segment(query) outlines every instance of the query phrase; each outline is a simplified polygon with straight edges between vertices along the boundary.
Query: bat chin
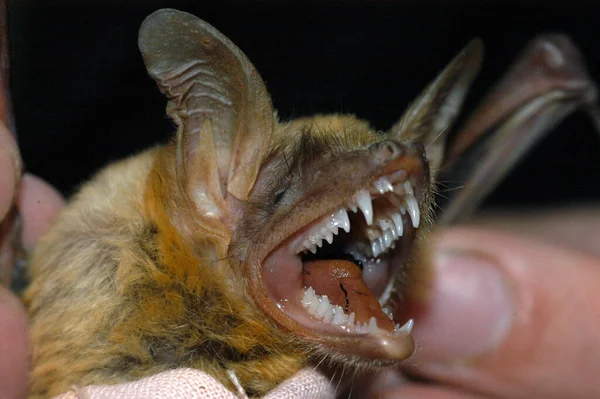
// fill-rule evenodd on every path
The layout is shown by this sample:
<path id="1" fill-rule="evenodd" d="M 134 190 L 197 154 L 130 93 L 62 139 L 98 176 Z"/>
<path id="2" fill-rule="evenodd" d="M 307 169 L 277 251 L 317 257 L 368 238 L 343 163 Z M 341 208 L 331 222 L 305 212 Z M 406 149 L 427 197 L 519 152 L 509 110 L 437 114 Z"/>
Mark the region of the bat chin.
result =
<path id="1" fill-rule="evenodd" d="M 413 323 L 412 319 L 397 320 L 392 308 L 386 306 L 397 277 L 406 263 L 421 219 L 420 209 L 421 179 L 414 178 L 403 169 L 376 176 L 368 185 L 353 193 L 345 203 L 306 226 L 302 227 L 273 250 L 262 262 L 261 278 L 272 317 L 298 335 L 349 356 L 356 361 L 364 360 L 384 365 L 408 358 L 415 348 L 411 334 Z"/>

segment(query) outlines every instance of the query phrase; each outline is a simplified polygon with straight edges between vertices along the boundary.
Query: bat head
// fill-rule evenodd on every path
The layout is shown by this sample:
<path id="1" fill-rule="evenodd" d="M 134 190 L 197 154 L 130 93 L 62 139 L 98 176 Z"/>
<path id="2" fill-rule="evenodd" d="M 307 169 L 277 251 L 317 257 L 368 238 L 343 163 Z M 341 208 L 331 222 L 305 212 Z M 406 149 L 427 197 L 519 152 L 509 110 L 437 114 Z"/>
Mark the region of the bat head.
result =
<path id="1" fill-rule="evenodd" d="M 377 131 L 351 115 L 325 115 L 278 123 L 263 81 L 248 59 L 233 43 L 204 21 L 186 13 L 166 9 L 151 14 L 141 27 L 139 43 L 148 71 L 169 99 L 168 112 L 178 126 L 175 143 L 177 191 L 185 197 L 192 216 L 188 227 L 214 239 L 217 256 L 232 257 L 230 290 L 248 293 L 248 303 L 266 315 L 272 328 L 287 331 L 314 350 L 331 354 L 333 358 L 367 364 L 385 365 L 408 357 L 413 353 L 412 322 L 396 312 L 389 298 L 400 294 L 418 243 L 431 221 L 435 177 L 442 161 L 445 136 L 456 117 L 467 90 L 478 69 L 483 48 L 478 40 L 471 42 L 423 92 L 388 132 Z"/>

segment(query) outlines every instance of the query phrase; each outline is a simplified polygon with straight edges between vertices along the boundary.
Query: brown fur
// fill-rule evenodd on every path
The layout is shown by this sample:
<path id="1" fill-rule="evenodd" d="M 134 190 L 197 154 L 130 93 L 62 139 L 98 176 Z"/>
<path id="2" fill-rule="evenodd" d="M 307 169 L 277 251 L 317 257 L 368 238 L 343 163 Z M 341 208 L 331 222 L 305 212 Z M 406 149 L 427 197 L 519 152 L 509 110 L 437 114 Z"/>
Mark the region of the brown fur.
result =
<path id="1" fill-rule="evenodd" d="M 242 53 L 212 27 L 190 15 L 166 9 L 152 15 L 142 29 L 140 46 L 152 76 L 171 100 L 167 110 L 179 126 L 175 141 L 108 166 L 82 187 L 35 250 L 31 262 L 31 285 L 24 296 L 31 316 L 32 364 L 31 397 L 46 397 L 62 393 L 74 385 L 109 384 L 130 381 L 172 368 L 189 367 L 203 370 L 231 387 L 226 371 L 233 370 L 248 394 L 263 394 L 318 357 L 347 365 L 368 364 L 356 354 L 343 354 L 301 332 L 286 330 L 265 312 L 260 293 L 250 285 L 248 273 L 257 270 L 258 249 L 283 240 L 304 224 L 336 207 L 381 170 L 371 161 L 373 145 L 382 141 L 423 142 L 439 153 L 440 135 L 431 128 L 440 124 L 432 104 L 441 105 L 454 89 L 464 92 L 465 80 L 455 77 L 473 75 L 473 68 L 465 68 L 460 56 L 410 109 L 408 114 L 388 133 L 375 132 L 367 122 L 345 115 L 314 116 L 285 123 L 276 122 L 264 84 Z M 153 36 L 164 23 L 173 23 L 167 40 L 190 40 L 202 62 L 169 67 L 155 57 L 179 60 L 189 56 L 185 46 L 168 47 L 177 57 L 164 56 L 163 36 Z M 424 219 L 429 219 L 433 178 L 424 182 L 421 206 Z M 287 187 L 290 198 L 281 205 L 271 205 L 281 184 Z M 188 35 L 179 18 L 197 27 Z M 456 115 L 444 114 L 441 125 L 447 127 Z M 202 85 L 189 85 L 188 77 L 208 80 Z M 208 116 L 200 120 L 190 117 L 206 111 Z M 192 98 L 205 103 L 185 102 Z M 205 65 L 214 69 L 206 74 Z"/>
<path id="2" fill-rule="evenodd" d="M 24 296 L 31 314 L 33 351 L 32 393 L 41 396 L 51 396 L 64 391 L 74 384 L 118 383 L 150 375 L 174 367 L 191 367 L 201 369 L 229 384 L 225 371 L 234 370 L 242 385 L 252 392 L 265 392 L 306 365 L 306 346 L 272 325 L 252 303 L 243 279 L 231 278 L 237 266 L 235 257 L 228 256 L 227 248 L 218 248 L 218 242 L 190 232 L 190 223 L 172 223 L 194 218 L 173 185 L 175 169 L 172 145 L 152 149 L 108 167 L 83 187 L 59 217 L 51 232 L 42 239 L 31 261 L 31 285 Z M 285 135 L 300 137 L 299 132 L 313 134 L 315 140 L 331 139 L 329 145 L 339 149 L 342 139 L 356 146 L 356 137 L 373 137 L 373 132 L 365 122 L 349 116 L 319 116 L 281 125 L 277 130 L 287 144 L 295 141 Z"/>

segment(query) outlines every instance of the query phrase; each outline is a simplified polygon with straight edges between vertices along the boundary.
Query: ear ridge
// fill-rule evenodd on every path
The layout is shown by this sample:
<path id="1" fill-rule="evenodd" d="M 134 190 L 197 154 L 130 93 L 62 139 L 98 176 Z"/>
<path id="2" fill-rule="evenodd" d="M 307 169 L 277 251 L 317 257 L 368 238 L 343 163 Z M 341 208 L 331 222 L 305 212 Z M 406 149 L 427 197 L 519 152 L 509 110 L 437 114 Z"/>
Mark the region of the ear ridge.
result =
<path id="1" fill-rule="evenodd" d="M 479 70 L 483 56 L 483 42 L 477 38 L 470 41 L 467 45 L 423 91 L 405 112 L 398 122 L 394 124 L 390 130 L 390 134 L 397 139 L 423 143 L 427 150 L 427 156 L 433 171 L 437 171 L 441 164 L 443 156 L 445 140 L 459 113 L 467 92 Z"/>
<path id="2" fill-rule="evenodd" d="M 216 171 L 202 174 L 213 179 L 217 178 L 219 182 L 203 182 L 197 179 L 201 174 L 186 172 L 185 188 L 190 196 L 195 196 L 199 189 L 218 190 L 207 196 L 216 200 L 227 197 L 227 192 L 240 199 L 246 199 L 252 187 L 262 160 L 268 150 L 274 127 L 273 111 L 270 98 L 260 76 L 248 59 L 233 43 L 209 24 L 190 14 L 171 9 L 163 9 L 155 12 L 145 19 L 140 29 L 138 43 L 149 74 L 157 82 L 160 89 L 169 99 L 166 111 L 178 126 L 177 130 L 181 168 L 186 170 L 196 163 L 198 157 L 215 160 L 211 165 L 206 161 L 200 163 L 205 167 Z M 211 134 L 214 145 L 202 146 L 206 141 L 202 135 Z M 205 123 L 206 119 L 211 121 L 211 129 Z"/>

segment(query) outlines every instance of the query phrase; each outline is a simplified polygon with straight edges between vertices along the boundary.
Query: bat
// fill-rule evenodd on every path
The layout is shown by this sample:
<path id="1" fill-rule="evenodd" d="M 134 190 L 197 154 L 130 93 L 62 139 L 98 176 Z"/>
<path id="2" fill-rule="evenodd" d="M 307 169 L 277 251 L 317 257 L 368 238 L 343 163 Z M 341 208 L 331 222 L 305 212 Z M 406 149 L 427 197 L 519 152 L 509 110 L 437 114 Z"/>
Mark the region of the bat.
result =
<path id="1" fill-rule="evenodd" d="M 177 367 L 200 368 L 233 389 L 230 373 L 249 395 L 262 395 L 307 365 L 320 363 L 357 369 L 389 367 L 413 354 L 412 321 L 398 305 L 409 292 L 412 279 L 426 265 L 426 239 L 434 223 L 450 226 L 468 216 L 522 154 L 542 135 L 575 109 L 585 109 L 599 128 L 596 90 L 575 47 L 564 36 L 548 35 L 536 39 L 460 130 L 447 150 L 445 143 L 482 61 L 483 45 L 477 38 L 468 44 L 433 81 L 386 133 L 351 115 L 333 114 L 280 122 L 261 77 L 243 52 L 211 25 L 187 13 L 166 9 L 151 14 L 140 27 L 139 46 L 148 72 L 168 99 L 167 112 L 178 127 L 174 140 L 108 166 L 81 188 L 36 248 L 29 262 L 31 282 L 24 297 L 31 319 L 32 362 L 31 397 L 46 397 L 62 393 L 74 385 L 107 384 L 129 381 Z M 463 187 L 442 206 L 443 214 L 435 216 L 437 183 L 449 180 Z"/>

